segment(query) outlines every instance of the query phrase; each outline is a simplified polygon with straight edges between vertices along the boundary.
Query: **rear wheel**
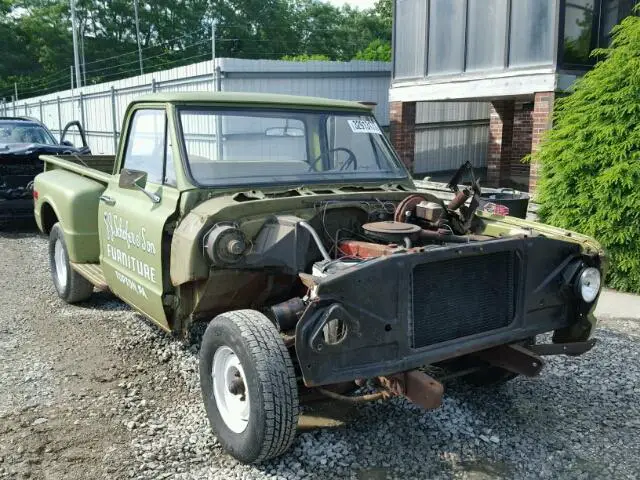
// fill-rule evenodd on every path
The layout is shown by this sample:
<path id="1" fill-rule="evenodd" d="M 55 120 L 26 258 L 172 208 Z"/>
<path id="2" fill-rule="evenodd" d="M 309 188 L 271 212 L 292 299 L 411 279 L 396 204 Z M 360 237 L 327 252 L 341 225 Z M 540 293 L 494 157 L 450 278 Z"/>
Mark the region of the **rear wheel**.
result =
<path id="1" fill-rule="evenodd" d="M 297 385 L 293 365 L 287 349 L 278 332 L 269 319 L 257 311 L 241 310 L 218 315 L 208 326 L 203 337 L 200 355 L 200 380 L 204 404 L 211 426 L 219 441 L 226 451 L 239 460 L 247 463 L 258 462 L 279 456 L 289 448 L 295 436 L 299 409 Z"/>
<path id="2" fill-rule="evenodd" d="M 49 250 L 50 266 L 53 282 L 59 297 L 67 303 L 76 303 L 88 299 L 91 295 L 93 291 L 93 285 L 73 269 L 70 264 L 63 231 L 58 222 L 51 229 L 49 240 Z"/>

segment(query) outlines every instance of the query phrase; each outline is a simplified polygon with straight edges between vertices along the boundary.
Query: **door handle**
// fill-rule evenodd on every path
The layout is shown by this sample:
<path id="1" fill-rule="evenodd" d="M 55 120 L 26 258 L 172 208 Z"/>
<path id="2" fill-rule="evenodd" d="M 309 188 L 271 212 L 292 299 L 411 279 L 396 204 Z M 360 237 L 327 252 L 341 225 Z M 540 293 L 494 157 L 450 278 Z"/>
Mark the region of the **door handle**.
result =
<path id="1" fill-rule="evenodd" d="M 114 198 L 106 195 L 101 195 L 99 198 L 99 200 L 103 202 L 107 205 L 111 206 L 115 205 L 116 202 Z"/>

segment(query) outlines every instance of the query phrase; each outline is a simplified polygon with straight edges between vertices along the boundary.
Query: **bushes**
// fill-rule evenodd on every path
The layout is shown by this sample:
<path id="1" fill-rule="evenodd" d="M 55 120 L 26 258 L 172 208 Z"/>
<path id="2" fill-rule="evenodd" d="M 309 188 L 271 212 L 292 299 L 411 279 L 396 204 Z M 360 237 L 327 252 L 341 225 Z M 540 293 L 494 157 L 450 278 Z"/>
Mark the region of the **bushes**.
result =
<path id="1" fill-rule="evenodd" d="M 542 168 L 537 200 L 541 203 L 540 214 L 541 220 L 551 224 L 585 233 L 598 239 L 608 252 L 611 264 L 607 283 L 614 288 L 640 293 L 640 17 L 630 16 L 615 28 L 611 48 L 595 52 L 604 59 L 596 67 L 577 82 L 572 93 L 556 103 L 554 115 L 554 128 L 547 133 L 539 151 L 532 160 L 540 163 Z"/>

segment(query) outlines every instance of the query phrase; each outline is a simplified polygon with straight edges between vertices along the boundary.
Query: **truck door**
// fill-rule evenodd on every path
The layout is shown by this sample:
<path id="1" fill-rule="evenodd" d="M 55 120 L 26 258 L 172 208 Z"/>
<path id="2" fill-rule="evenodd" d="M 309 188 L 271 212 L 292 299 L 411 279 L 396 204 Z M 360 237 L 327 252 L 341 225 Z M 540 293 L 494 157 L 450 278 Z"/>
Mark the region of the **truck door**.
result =
<path id="1" fill-rule="evenodd" d="M 115 174 L 100 199 L 99 215 L 101 252 L 100 261 L 106 280 L 114 293 L 165 329 L 170 329 L 163 306 L 163 296 L 169 281 L 163 277 L 163 264 L 168 264 L 169 244 L 166 240 L 165 227 L 169 218 L 176 212 L 180 193 L 176 187 L 172 150 L 173 139 L 172 130 L 167 128 L 167 114 L 164 108 L 154 108 L 141 106 L 134 110 L 130 119 L 126 143 L 120 150 L 122 157 L 119 168 L 146 172 L 147 179 L 144 191 L 119 187 L 120 173 Z"/>

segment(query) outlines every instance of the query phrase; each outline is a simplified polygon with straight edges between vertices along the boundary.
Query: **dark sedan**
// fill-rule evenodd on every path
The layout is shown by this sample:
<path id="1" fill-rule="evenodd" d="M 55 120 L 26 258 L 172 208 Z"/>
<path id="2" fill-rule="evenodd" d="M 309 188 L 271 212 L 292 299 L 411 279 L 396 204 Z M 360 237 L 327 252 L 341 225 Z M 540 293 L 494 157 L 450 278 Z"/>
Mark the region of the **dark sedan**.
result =
<path id="1" fill-rule="evenodd" d="M 0 117 L 0 224 L 13 220 L 29 219 L 33 217 L 33 211 L 32 186 L 34 177 L 43 170 L 43 163 L 38 159 L 41 154 L 65 155 L 74 154 L 82 155 L 90 153 L 83 130 L 78 122 L 72 122 L 66 126 L 61 135 L 61 141 L 57 140 L 43 124 L 37 120 L 26 117 Z M 82 147 L 76 147 L 70 142 L 64 139 L 70 128 L 74 126 L 78 128 L 80 137 L 82 141 Z"/>

